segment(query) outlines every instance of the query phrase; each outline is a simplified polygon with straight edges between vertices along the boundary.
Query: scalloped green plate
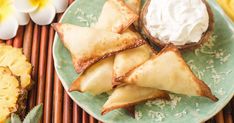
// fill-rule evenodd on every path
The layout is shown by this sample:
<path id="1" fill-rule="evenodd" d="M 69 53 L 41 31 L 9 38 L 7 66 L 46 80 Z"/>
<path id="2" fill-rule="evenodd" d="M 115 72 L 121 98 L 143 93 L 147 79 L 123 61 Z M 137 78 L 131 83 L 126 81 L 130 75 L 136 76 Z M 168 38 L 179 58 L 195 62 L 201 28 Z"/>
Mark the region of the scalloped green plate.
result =
<path id="1" fill-rule="evenodd" d="M 234 24 L 227 17 L 214 0 L 208 0 L 209 3 L 213 11 L 215 18 L 215 30 L 213 38 L 213 45 L 211 48 L 212 43 L 197 50 L 195 52 L 191 51 L 183 53 L 183 56 L 194 72 L 211 87 L 212 92 L 219 98 L 219 102 L 212 102 L 207 99 L 200 97 L 192 97 L 177 95 L 176 96 L 182 99 L 176 104 L 175 108 L 173 108 L 168 104 L 159 106 L 159 104 L 150 102 L 136 106 L 136 110 L 141 117 L 134 119 L 127 114 L 127 112 L 121 109 L 113 111 L 101 117 L 100 111 L 103 104 L 107 100 L 108 96 L 104 94 L 97 96 L 93 96 L 85 93 L 73 92 L 72 93 L 68 92 L 71 98 L 81 107 L 91 115 L 100 120 L 107 123 L 129 123 L 142 122 L 146 123 L 159 121 L 164 123 L 199 122 L 205 121 L 212 117 L 226 105 L 231 99 L 234 93 L 234 53 Z M 68 8 L 61 20 L 62 23 L 68 23 L 83 26 L 89 26 L 93 23 L 96 22 L 99 15 L 106 0 L 77 0 Z M 73 67 L 70 54 L 61 42 L 57 35 L 56 35 L 54 40 L 53 53 L 56 71 L 66 91 L 69 87 L 72 81 L 78 77 Z M 151 118 L 159 111 L 165 118 L 160 119 L 159 117 Z M 159 108 L 163 106 L 163 109 Z"/>

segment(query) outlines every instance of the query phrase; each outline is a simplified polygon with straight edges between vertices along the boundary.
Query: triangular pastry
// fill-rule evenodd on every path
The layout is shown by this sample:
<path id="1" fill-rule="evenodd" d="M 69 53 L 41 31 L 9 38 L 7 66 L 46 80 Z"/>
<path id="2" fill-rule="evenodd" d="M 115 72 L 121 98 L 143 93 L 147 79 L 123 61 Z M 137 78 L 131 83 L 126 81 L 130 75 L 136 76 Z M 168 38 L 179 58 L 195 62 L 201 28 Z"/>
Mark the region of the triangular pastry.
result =
<path id="1" fill-rule="evenodd" d="M 125 4 L 131 9 L 138 15 L 140 15 L 141 5 L 141 0 L 125 0 Z M 137 30 L 139 27 L 139 18 L 133 23 Z"/>
<path id="2" fill-rule="evenodd" d="M 97 22 L 94 27 L 100 29 L 102 29 L 118 33 L 121 33 L 125 31 L 132 23 L 138 19 L 138 15 L 125 4 L 123 0 L 107 0 L 104 5 L 101 13 Z"/>
<path id="3" fill-rule="evenodd" d="M 112 72 L 114 58 L 113 57 L 109 57 L 109 58 L 104 59 L 96 63 L 90 67 L 77 78 L 71 85 L 69 91 L 74 91 L 87 92 L 93 95 L 97 95 L 111 90 L 112 88 L 112 82 L 111 84 L 113 71 Z"/>
<path id="4" fill-rule="evenodd" d="M 177 48 L 173 45 L 170 45 L 165 48 L 158 54 L 156 56 L 152 56 L 152 58 L 131 72 L 128 77 L 127 77 L 123 80 L 127 83 L 133 84 L 144 87 L 149 87 L 156 88 L 161 90 L 165 90 L 171 92 L 181 94 L 192 96 L 202 96 L 207 97 L 214 101 L 217 101 L 217 99 L 212 93 L 209 87 L 201 80 L 196 77 L 183 59 L 180 53 Z"/>
<path id="5" fill-rule="evenodd" d="M 146 44 L 145 44 L 141 46 L 136 48 L 131 49 L 118 53 L 115 57 L 113 70 L 114 70 L 113 82 L 114 86 L 116 81 L 117 83 L 123 79 L 129 72 L 137 67 L 142 64 L 150 58 L 152 54 L 154 54 L 152 49 L 151 48 L 151 47 Z"/>
<path id="6" fill-rule="evenodd" d="M 134 48 L 139 46 L 145 43 L 145 42 L 138 33 L 133 32 L 129 30 L 124 32 L 123 34 L 120 34 L 107 31 L 99 29 L 94 29 L 94 28 L 75 26 L 77 25 L 66 24 L 56 23 L 58 24 L 53 24 L 53 26 L 58 33 L 60 38 L 64 44 L 66 48 L 70 51 L 75 69 L 77 73 L 79 73 L 83 72 L 86 68 L 104 58 L 108 57 L 117 53 L 124 50 Z"/>
<path id="7" fill-rule="evenodd" d="M 169 95 L 164 91 L 163 91 L 156 89 L 144 87 L 141 87 L 133 85 L 124 85 L 126 86 L 121 86 L 115 89 L 111 95 L 105 103 L 102 109 L 102 115 L 106 113 L 115 109 L 122 108 L 124 108 L 136 105 L 137 104 L 143 102 L 147 100 L 151 100 L 159 98 L 162 99 L 169 99 Z"/>
<path id="8" fill-rule="evenodd" d="M 141 4 L 141 0 L 124 0 L 126 5 L 138 15 L 139 15 L 140 11 Z"/>

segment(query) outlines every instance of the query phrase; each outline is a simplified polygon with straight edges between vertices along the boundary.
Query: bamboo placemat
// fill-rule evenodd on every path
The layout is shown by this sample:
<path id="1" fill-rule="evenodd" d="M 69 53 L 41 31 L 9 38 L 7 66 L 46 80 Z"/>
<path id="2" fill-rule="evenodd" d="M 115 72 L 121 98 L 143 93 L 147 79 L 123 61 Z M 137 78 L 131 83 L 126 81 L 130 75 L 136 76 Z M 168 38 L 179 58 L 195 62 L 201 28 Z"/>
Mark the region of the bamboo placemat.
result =
<path id="1" fill-rule="evenodd" d="M 42 117 L 41 122 L 46 123 L 52 123 L 50 122 L 57 123 L 100 123 L 102 122 L 97 120 L 88 114 L 83 110 L 75 103 L 73 102 L 65 91 L 55 71 L 53 62 L 52 51 L 52 47 L 55 33 L 51 26 L 39 26 L 31 22 L 28 25 L 19 27 L 17 35 L 14 39 L 5 41 L 0 40 L 0 43 L 4 42 L 9 45 L 11 45 L 15 47 L 22 48 L 24 53 L 33 66 L 32 77 L 34 81 L 34 85 L 28 96 L 27 107 L 27 112 L 31 109 L 36 105 L 42 103 L 44 104 L 44 112 Z M 234 97 L 230 103 L 221 111 L 214 117 L 207 121 L 207 123 L 233 123 L 234 113 Z M 61 14 L 58 14 L 54 22 L 57 22 L 61 18 Z M 70 4 L 74 0 L 68 0 Z"/>

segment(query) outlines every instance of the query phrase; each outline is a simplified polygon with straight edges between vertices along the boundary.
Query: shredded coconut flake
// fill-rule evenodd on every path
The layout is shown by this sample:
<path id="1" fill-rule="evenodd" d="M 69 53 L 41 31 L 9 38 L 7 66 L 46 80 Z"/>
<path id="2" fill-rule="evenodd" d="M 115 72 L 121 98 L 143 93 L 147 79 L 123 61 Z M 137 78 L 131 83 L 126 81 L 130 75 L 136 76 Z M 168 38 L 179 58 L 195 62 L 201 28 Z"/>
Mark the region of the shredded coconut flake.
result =
<path id="1" fill-rule="evenodd" d="M 148 113 L 148 116 L 152 118 L 154 121 L 159 122 L 163 121 L 165 119 L 165 115 L 161 112 L 158 112 L 150 110 Z"/>
<path id="2" fill-rule="evenodd" d="M 228 54 L 226 50 L 221 48 L 217 50 L 213 49 L 215 43 L 213 42 L 216 40 L 217 36 L 213 35 L 209 40 L 209 41 L 205 43 L 202 47 L 195 50 L 194 52 L 197 57 L 200 54 L 205 54 L 210 56 L 206 63 L 207 63 L 205 69 L 202 70 L 202 69 L 198 67 L 194 64 L 194 60 L 192 59 L 187 62 L 190 67 L 198 77 L 199 79 L 203 79 L 202 78 L 206 72 L 211 73 L 211 78 L 213 81 L 214 85 L 216 85 L 220 83 L 221 81 L 225 79 L 226 78 L 222 75 L 227 75 L 231 72 L 230 71 L 224 72 L 217 72 L 216 68 L 214 67 L 215 61 L 213 60 L 218 60 L 220 65 L 221 65 L 227 62 L 229 59 L 231 55 L 229 52 Z M 227 74 L 222 74 L 225 73 Z"/>
<path id="3" fill-rule="evenodd" d="M 227 62 L 229 58 L 231 55 L 232 54 L 230 54 L 226 55 L 226 56 L 221 58 L 220 61 L 222 64 Z"/>
<path id="4" fill-rule="evenodd" d="M 174 115 L 176 118 L 180 118 L 187 114 L 186 110 L 181 111 L 183 112 L 177 113 Z"/>
<path id="5" fill-rule="evenodd" d="M 82 10 L 79 8 L 78 7 L 74 13 L 74 15 L 75 15 L 77 20 L 82 23 L 83 23 L 88 27 L 92 24 L 94 24 L 89 22 L 96 22 L 97 21 L 97 17 L 95 15 L 86 13 Z"/>
<path id="6" fill-rule="evenodd" d="M 135 118 L 136 120 L 140 120 L 142 117 L 142 112 L 138 111 L 135 111 Z"/>
<path id="7" fill-rule="evenodd" d="M 214 64 L 214 63 L 213 59 L 211 59 L 206 62 L 210 65 Z"/>
<path id="8" fill-rule="evenodd" d="M 181 101 L 181 97 L 176 96 L 172 94 L 169 94 L 169 95 L 171 99 L 171 101 L 169 101 L 165 102 L 171 106 L 171 109 L 175 109 L 175 108 L 179 101 L 180 102 Z"/>
<path id="9" fill-rule="evenodd" d="M 222 96 L 226 93 L 223 89 L 224 88 L 220 88 L 220 89 L 216 91 L 216 93 Z"/>
<path id="10" fill-rule="evenodd" d="M 158 99 L 158 100 L 151 101 L 147 101 L 145 104 L 150 107 L 153 106 L 157 106 L 161 109 L 162 109 L 167 105 L 169 105 L 170 106 L 172 110 L 176 108 L 177 104 L 181 101 L 181 97 L 171 94 L 169 94 L 169 95 L 171 99 L 170 101 L 162 100 Z"/>
<path id="11" fill-rule="evenodd" d="M 162 109 L 164 108 L 166 104 L 165 100 L 162 100 L 158 99 L 160 100 L 148 101 L 147 100 L 146 105 L 150 107 L 154 105 L 158 106 L 161 110 Z"/>

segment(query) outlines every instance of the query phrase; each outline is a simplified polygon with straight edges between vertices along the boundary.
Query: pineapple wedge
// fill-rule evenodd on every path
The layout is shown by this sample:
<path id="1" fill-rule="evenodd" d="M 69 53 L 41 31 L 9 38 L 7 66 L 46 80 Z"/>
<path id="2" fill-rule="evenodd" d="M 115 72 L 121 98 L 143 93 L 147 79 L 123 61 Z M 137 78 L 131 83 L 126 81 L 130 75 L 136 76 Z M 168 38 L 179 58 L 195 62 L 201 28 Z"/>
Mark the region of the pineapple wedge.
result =
<path id="1" fill-rule="evenodd" d="M 14 48 L 11 46 L 4 44 L 0 44 L 0 66 L 5 66 L 9 67 L 13 74 L 20 77 L 21 84 L 22 88 L 27 89 L 29 88 L 32 83 L 31 81 L 31 77 L 30 75 L 32 67 L 30 63 L 28 62 L 27 61 L 26 57 L 23 55 L 22 50 L 18 48 Z"/>
<path id="2" fill-rule="evenodd" d="M 18 107 L 19 101 L 21 94 L 20 83 L 17 78 L 17 77 L 13 75 L 8 67 L 0 67 L 0 123 L 2 123 L 6 122 L 6 120 L 10 115 L 12 113 L 18 111 Z"/>

